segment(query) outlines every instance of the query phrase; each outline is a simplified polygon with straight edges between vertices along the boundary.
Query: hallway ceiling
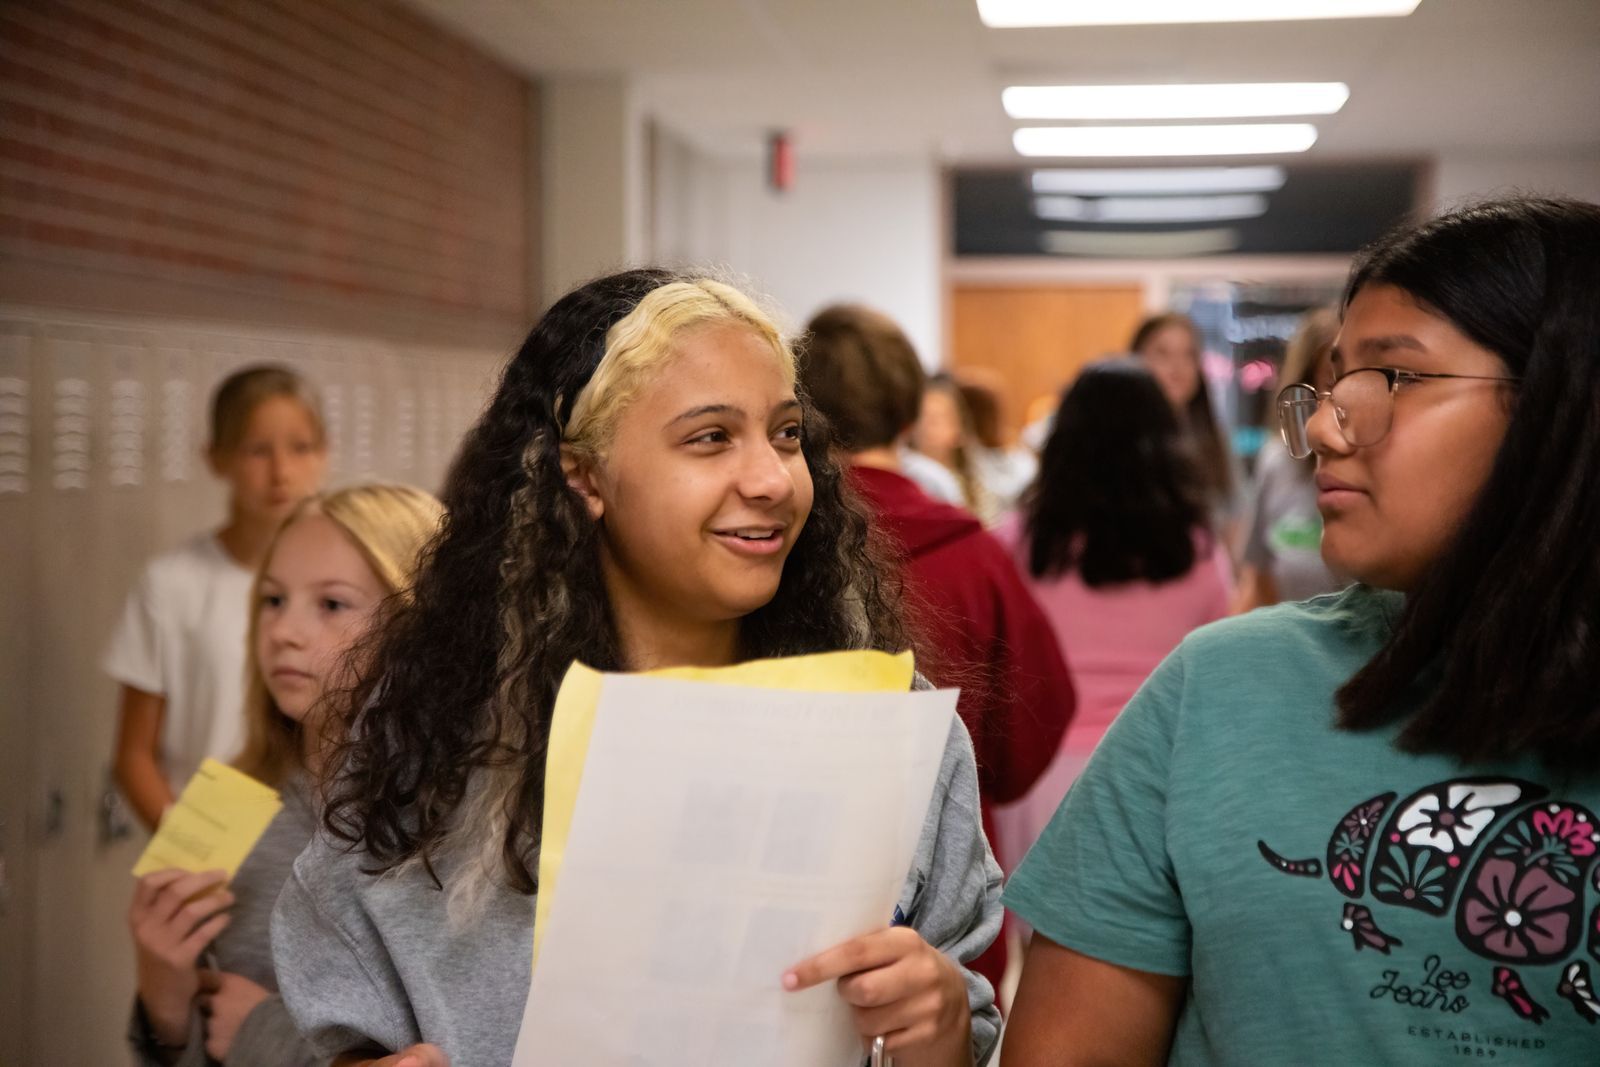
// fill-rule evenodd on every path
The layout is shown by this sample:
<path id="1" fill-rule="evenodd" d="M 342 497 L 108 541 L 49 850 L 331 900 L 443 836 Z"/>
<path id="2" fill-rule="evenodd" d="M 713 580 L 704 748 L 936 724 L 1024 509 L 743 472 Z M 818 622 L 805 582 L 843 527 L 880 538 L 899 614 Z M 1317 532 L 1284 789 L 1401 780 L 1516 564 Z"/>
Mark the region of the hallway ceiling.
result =
<path id="1" fill-rule="evenodd" d="M 1425 0 L 1410 17 L 1307 22 L 999 30 L 983 27 L 970 0 L 403 0 L 412 7 L 532 77 L 629 74 L 647 113 L 701 149 L 720 155 L 757 155 L 770 129 L 788 129 L 803 158 L 936 157 L 952 163 L 1016 163 L 999 91 L 1009 84 L 1288 81 L 1344 81 L 1352 91 L 1343 111 L 1316 120 L 1321 139 L 1303 159 L 1415 158 L 1440 152 L 1576 154 L 1600 149 L 1600 0 Z"/>

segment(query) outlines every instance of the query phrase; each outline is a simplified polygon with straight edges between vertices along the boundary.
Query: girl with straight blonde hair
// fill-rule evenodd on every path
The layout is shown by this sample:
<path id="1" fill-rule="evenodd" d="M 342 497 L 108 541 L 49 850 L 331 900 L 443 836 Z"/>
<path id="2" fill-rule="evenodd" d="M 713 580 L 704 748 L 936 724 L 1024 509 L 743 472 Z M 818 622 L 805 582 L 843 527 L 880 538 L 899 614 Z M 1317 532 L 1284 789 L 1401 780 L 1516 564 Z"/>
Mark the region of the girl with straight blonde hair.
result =
<path id="1" fill-rule="evenodd" d="M 268 923 L 274 901 L 295 858 L 311 838 L 315 825 L 312 783 L 321 771 L 325 697 L 348 686 L 359 643 L 394 605 L 405 603 L 418 562 L 439 525 L 442 507 L 426 492 L 403 486 L 365 485 L 305 500 L 291 513 L 270 544 L 254 581 L 245 701 L 247 741 L 234 767 L 279 791 L 284 805 L 228 886 L 223 872 L 155 871 L 138 881 L 129 915 L 138 958 L 138 994 L 130 1037 L 140 1064 L 202 1064 L 214 1060 L 247 1067 L 315 1062 L 282 1006 L 270 953 Z"/>
<path id="2" fill-rule="evenodd" d="M 1317 490 L 1313 482 L 1315 464 L 1307 459 L 1295 459 L 1284 448 L 1264 447 L 1261 451 L 1255 476 L 1254 497 L 1247 525 L 1234 611 L 1241 612 L 1287 600 L 1296 601 L 1341 589 L 1350 583 L 1327 566 L 1319 553 L 1323 523 L 1316 504 Z M 1288 346 L 1280 378 L 1283 385 L 1309 384 L 1322 393 L 1331 388 L 1333 380 L 1331 355 L 1339 327 L 1338 312 L 1332 308 L 1317 308 L 1305 314 Z"/>
<path id="3" fill-rule="evenodd" d="M 342 1064 L 505 1064 L 511 1060 L 528 994 L 548 734 L 557 687 L 574 659 L 610 672 L 682 665 L 720 666 L 751 658 L 851 649 L 905 649 L 896 593 L 868 546 L 867 522 L 848 497 L 826 427 L 796 389 L 795 354 L 767 315 L 741 291 L 714 280 L 645 268 L 598 279 L 559 299 L 532 330 L 454 465 L 445 496 L 450 518 L 417 583 L 415 600 L 398 611 L 344 709 L 351 722 L 328 773 L 326 826 L 296 864 L 274 914 L 273 945 L 286 1002 L 312 1046 Z M 998 1020 L 989 983 L 965 967 L 999 932 L 999 873 L 982 838 L 971 740 L 957 720 L 897 912 L 879 929 L 770 977 L 792 991 L 835 981 L 865 1042 L 882 1035 L 901 1067 L 984 1062 L 996 1041 Z"/>

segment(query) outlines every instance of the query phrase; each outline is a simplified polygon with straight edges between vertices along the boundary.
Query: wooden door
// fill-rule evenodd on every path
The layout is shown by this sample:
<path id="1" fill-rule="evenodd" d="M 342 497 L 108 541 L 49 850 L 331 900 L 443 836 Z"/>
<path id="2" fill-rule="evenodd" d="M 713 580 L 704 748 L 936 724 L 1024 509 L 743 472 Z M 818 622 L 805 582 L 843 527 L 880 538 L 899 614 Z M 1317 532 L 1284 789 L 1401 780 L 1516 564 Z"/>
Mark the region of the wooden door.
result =
<path id="1" fill-rule="evenodd" d="M 1123 353 L 1145 310 L 1141 287 L 1064 285 L 958 285 L 953 290 L 952 370 L 968 371 L 1001 392 L 1006 435 L 1015 434 L 1032 404 L 1041 397 L 1056 397 L 1082 365 L 1102 356 Z"/>

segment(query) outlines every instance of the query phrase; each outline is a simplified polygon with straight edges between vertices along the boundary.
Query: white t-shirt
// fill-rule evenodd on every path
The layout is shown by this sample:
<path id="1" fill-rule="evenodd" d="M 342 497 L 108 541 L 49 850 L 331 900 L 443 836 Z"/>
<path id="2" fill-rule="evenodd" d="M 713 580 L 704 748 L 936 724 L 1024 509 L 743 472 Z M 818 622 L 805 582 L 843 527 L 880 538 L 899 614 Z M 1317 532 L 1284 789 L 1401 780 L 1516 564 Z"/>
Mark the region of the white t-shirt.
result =
<path id="1" fill-rule="evenodd" d="M 965 506 L 965 500 L 960 483 L 954 474 L 935 459 L 907 447 L 898 448 L 898 457 L 903 475 L 915 483 L 931 498 L 958 506 Z"/>
<path id="2" fill-rule="evenodd" d="M 233 559 L 212 533 L 206 533 L 150 561 L 131 593 L 102 658 L 102 667 L 116 682 L 166 698 L 160 741 L 162 766 L 175 793 L 180 790 L 206 756 L 228 761 L 238 755 L 244 740 L 243 696 L 252 573 Z"/>

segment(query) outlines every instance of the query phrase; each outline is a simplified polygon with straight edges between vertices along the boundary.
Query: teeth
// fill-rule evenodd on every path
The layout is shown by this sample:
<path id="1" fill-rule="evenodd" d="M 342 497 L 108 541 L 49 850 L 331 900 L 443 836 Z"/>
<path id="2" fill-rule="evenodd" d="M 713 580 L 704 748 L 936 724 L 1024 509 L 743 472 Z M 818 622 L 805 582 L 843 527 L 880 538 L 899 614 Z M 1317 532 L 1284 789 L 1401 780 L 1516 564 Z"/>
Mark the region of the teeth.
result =
<path id="1" fill-rule="evenodd" d="M 733 534 L 741 539 L 752 540 L 765 540 L 769 539 L 775 535 L 775 531 L 767 530 L 763 531 L 739 530 Z"/>

